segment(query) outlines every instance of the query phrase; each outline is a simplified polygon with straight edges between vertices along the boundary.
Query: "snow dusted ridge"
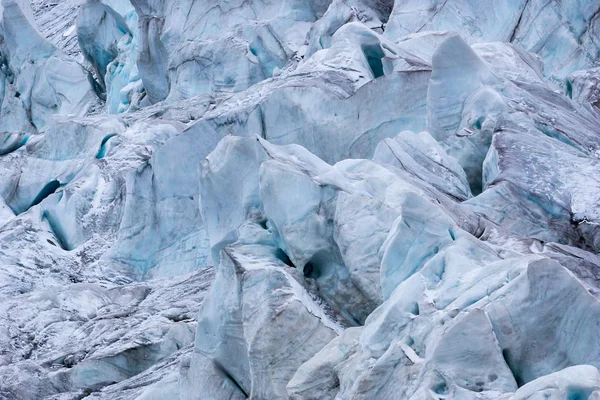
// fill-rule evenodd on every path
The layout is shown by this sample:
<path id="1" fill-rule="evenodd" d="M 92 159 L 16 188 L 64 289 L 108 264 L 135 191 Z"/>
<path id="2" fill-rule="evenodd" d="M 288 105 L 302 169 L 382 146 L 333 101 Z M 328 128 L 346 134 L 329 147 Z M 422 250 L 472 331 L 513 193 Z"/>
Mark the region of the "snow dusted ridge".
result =
<path id="1" fill-rule="evenodd" d="M 0 400 L 115 400 L 328 399 L 335 400 L 538 400 L 600 400 L 600 0 L 172 0 L 0 0 Z"/>

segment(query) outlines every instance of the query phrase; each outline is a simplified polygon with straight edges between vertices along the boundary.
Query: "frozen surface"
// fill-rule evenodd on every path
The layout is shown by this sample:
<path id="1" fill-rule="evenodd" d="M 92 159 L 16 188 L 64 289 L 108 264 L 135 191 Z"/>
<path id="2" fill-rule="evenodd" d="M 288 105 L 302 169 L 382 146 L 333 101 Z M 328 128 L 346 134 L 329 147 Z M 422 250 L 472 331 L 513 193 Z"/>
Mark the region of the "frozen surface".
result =
<path id="1" fill-rule="evenodd" d="M 600 400 L 600 357 L 597 329 L 600 324 L 600 86 L 598 1 L 342 0 L 1 0 L 0 9 L 0 400 L 101 400 L 223 399 Z"/>
<path id="2" fill-rule="evenodd" d="M 497 41 L 515 43 L 525 50 L 540 55 L 544 60 L 548 70 L 546 76 L 561 80 L 572 71 L 592 66 L 598 56 L 598 31 L 600 4 L 594 1 L 570 0 L 572 1 L 550 2 L 544 0 L 519 0 L 501 3 L 492 1 L 484 2 L 469 0 L 396 0 L 387 25 L 386 35 L 393 40 L 408 34 L 425 31 L 456 31 L 461 33 L 467 41 L 472 43 Z"/>

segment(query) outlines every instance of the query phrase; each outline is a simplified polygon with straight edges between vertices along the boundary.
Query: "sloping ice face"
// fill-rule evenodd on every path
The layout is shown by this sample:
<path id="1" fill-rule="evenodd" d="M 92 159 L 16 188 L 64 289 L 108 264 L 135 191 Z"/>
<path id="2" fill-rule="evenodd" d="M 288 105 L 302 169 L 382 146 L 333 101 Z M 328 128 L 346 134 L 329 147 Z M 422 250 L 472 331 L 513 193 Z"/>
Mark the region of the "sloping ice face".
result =
<path id="1" fill-rule="evenodd" d="M 223 399 L 440 400 L 600 399 L 600 256 L 600 1 L 344 0 L 0 0 L 0 400 L 138 399 L 219 400 Z"/>

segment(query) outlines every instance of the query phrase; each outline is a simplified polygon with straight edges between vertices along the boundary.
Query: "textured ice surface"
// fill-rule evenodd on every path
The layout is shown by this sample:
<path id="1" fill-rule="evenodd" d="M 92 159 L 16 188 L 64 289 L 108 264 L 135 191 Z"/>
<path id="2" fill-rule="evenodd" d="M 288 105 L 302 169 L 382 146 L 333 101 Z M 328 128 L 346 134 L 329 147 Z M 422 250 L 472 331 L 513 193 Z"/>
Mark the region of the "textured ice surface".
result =
<path id="1" fill-rule="evenodd" d="M 396 0 L 387 25 L 386 36 L 395 39 L 408 34 L 425 31 L 442 31 L 446 30 L 460 32 L 466 40 L 472 43 L 483 42 L 511 42 L 530 52 L 539 54 L 544 60 L 548 69 L 547 76 L 561 79 L 574 70 L 593 66 L 598 56 L 598 2 L 577 0 L 556 2 L 550 2 L 543 0 L 520 0 L 500 3 L 491 1 L 484 3 L 468 0 Z"/>
<path id="2" fill-rule="evenodd" d="M 105 400 L 335 399 L 340 400 L 540 399 L 600 400 L 600 354 L 596 330 L 600 322 L 600 211 L 599 1 L 337 0 L 1 0 L 0 11 L 0 399 Z"/>
<path id="3" fill-rule="evenodd" d="M 132 33 L 123 17 L 109 6 L 106 5 L 99 0 L 88 0 L 79 9 L 76 23 L 77 25 L 77 36 L 79 41 L 79 45 L 85 58 L 91 63 L 102 87 L 106 89 L 105 77 L 107 72 L 107 67 L 118 55 L 118 50 L 117 45 L 121 38 L 126 35 L 132 36 Z"/>
<path id="4" fill-rule="evenodd" d="M 0 33 L 3 37 L 2 48 L 2 70 L 0 74 L 1 85 L 2 117 L 0 124 L 4 137 L 8 134 L 18 132 L 30 132 L 44 127 L 54 114 L 67 115 L 84 115 L 96 99 L 90 88 L 85 70 L 76 62 L 68 57 L 41 36 L 36 29 L 28 2 L 21 2 L 14 0 L 4 0 L 3 3 Z"/>
<path id="5" fill-rule="evenodd" d="M 3 303 L 0 312 L 0 322 L 3 328 L 3 348 L 0 369 L 3 396 L 8 399 L 33 399 L 49 397 L 53 394 L 67 392 L 74 398 L 92 390 L 131 378 L 153 365 L 167 360 L 190 346 L 194 337 L 196 313 L 214 273 L 209 269 L 167 280 L 150 281 L 144 284 L 122 285 L 117 286 L 104 283 L 73 283 L 66 281 L 57 286 L 50 286 Z"/>

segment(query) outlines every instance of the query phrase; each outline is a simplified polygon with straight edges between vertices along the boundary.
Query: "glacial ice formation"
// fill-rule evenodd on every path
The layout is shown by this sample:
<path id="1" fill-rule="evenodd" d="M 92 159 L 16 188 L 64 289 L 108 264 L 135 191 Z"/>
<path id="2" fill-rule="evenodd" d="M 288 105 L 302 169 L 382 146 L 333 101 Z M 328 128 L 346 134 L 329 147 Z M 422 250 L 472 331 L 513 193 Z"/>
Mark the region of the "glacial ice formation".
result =
<path id="1" fill-rule="evenodd" d="M 109 6 L 104 4 L 99 0 L 88 0 L 79 9 L 77 20 L 77 35 L 80 47 L 84 56 L 93 66 L 97 77 L 103 89 L 106 89 L 105 77 L 107 72 L 107 67 L 118 55 L 118 51 L 117 44 L 123 36 L 132 34 L 124 18 Z"/>
<path id="2" fill-rule="evenodd" d="M 600 399 L 600 179 L 600 2 L 596 0 L 519 0 L 508 2 L 457 0 L 0 0 L 0 399 L 219 400 L 223 399 L 440 400 Z"/>
<path id="3" fill-rule="evenodd" d="M 11 135 L 21 132 L 29 133 L 43 128 L 51 119 L 53 115 L 84 115 L 93 104 L 95 99 L 88 82 L 86 71 L 76 62 L 68 57 L 41 36 L 32 24 L 31 10 L 27 2 L 14 0 L 5 0 L 2 9 L 2 25 L 0 29 L 0 37 L 2 37 L 2 67 L 0 71 L 0 101 L 2 101 L 2 118 L 0 122 L 0 128 L 3 132 L 3 139 L 10 139 Z"/>

